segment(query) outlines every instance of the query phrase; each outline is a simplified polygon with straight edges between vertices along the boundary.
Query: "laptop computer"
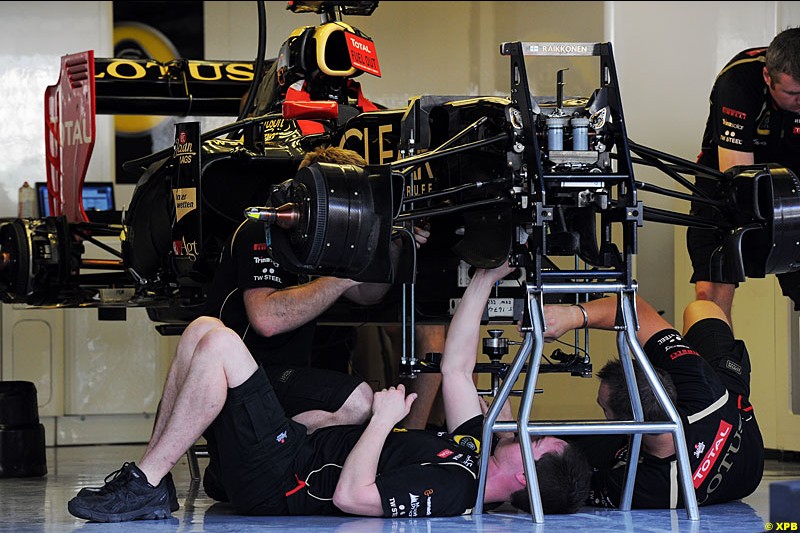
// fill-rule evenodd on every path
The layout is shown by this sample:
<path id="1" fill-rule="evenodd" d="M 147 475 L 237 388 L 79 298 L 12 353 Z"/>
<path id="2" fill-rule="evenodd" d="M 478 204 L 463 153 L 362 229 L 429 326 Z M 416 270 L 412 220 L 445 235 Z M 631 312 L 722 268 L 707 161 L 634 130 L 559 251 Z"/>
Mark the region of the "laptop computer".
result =
<path id="1" fill-rule="evenodd" d="M 82 192 L 83 207 L 90 222 L 121 224 L 121 212 L 116 210 L 116 207 L 113 184 L 109 182 L 84 182 Z M 37 203 L 40 217 L 50 216 L 49 195 L 46 182 L 36 182 Z"/>

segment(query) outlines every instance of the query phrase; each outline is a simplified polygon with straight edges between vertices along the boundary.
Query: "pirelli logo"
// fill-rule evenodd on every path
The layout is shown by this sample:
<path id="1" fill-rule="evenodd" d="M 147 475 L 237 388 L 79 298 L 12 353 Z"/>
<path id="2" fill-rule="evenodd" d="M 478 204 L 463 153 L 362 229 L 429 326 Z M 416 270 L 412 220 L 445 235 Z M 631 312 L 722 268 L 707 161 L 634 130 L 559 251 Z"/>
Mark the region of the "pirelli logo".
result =
<path id="1" fill-rule="evenodd" d="M 722 108 L 722 113 L 741 120 L 745 120 L 747 116 L 747 113 L 724 106 Z"/>

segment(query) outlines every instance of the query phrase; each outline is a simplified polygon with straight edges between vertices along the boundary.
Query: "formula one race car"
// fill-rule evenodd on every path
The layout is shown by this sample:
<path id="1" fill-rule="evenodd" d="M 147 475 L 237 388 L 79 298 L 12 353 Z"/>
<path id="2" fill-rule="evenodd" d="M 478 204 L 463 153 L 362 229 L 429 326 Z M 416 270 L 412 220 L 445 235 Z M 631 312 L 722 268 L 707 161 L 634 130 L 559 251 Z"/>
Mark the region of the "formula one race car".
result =
<path id="1" fill-rule="evenodd" d="M 63 57 L 60 81 L 46 93 L 48 180 L 51 217 L 0 221 L 0 296 L 4 302 L 43 307 L 147 308 L 153 321 L 184 323 L 198 315 L 226 238 L 247 217 L 263 221 L 277 259 L 299 273 L 396 283 L 392 303 L 368 310 L 346 309 L 346 321 L 397 321 L 410 296 L 417 320 L 446 321 L 473 268 L 496 266 L 510 256 L 524 274 L 502 283 L 492 313 L 503 317 L 517 314 L 514 290 L 523 282 L 537 284 L 561 275 L 566 281 L 613 278 L 631 284 L 631 256 L 637 252 L 636 232 L 645 220 L 721 230 L 729 235 L 714 257 L 719 280 L 736 281 L 794 270 L 798 262 L 800 183 L 789 170 L 771 165 L 734 168 L 725 175 L 637 144 L 627 138 L 611 43 L 507 42 L 500 52 L 509 58 L 512 84 L 507 98 L 426 95 L 412 99 L 405 108 L 387 109 L 365 98 L 355 77 L 381 73 L 373 41 L 341 17 L 370 15 L 379 2 L 289 2 L 290 10 L 321 13 L 322 23 L 293 31 L 276 59 L 263 60 L 263 41 L 256 62 L 179 61 L 163 64 L 149 60 L 94 58 L 92 51 Z M 197 122 L 177 124 L 174 147 L 123 165 L 139 178 L 130 206 L 117 223 L 90 222 L 81 204 L 81 190 L 93 143 L 95 113 L 185 114 L 189 104 L 194 115 L 238 116 L 232 124 L 202 133 Z M 556 96 L 533 96 L 527 81 L 526 56 L 583 55 L 597 59 L 600 85 L 588 96 L 564 98 L 562 72 L 556 73 Z M 645 207 L 636 192 L 643 190 L 689 201 L 693 196 L 636 181 L 633 165 L 657 167 L 695 195 L 694 200 L 716 206 L 724 216 L 711 220 Z M 363 154 L 369 165 L 363 169 L 318 164 L 296 171 L 305 152 L 324 145 L 342 146 Z M 435 226 L 429 244 L 404 256 L 401 269 L 390 269 L 385 255 L 391 238 L 408 238 L 412 225 L 429 223 Z M 696 191 L 687 176 L 701 175 L 719 180 L 724 200 L 709 199 Z M 557 256 L 580 258 L 588 267 L 575 272 L 557 267 Z M 113 259 L 86 258 L 90 242 Z M 118 237 L 119 247 L 107 244 Z"/>

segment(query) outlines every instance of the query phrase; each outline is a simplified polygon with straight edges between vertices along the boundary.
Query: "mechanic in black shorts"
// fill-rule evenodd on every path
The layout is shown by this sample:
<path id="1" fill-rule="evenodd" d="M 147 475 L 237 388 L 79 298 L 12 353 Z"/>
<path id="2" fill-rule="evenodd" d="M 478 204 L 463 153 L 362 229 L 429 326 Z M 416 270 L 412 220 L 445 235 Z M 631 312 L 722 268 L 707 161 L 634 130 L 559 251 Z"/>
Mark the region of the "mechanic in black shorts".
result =
<path id="1" fill-rule="evenodd" d="M 749 399 L 751 365 L 744 342 L 734 338 L 727 317 L 717 305 L 707 300 L 695 300 L 686 307 L 683 318 L 686 331 L 683 337 L 643 299 L 637 298 L 639 328 L 637 338 L 671 398 L 682 420 L 697 500 L 700 505 L 726 502 L 745 497 L 755 490 L 761 481 L 764 459 L 763 440 Z M 638 508 L 675 508 L 684 506 L 678 475 L 673 436 L 669 433 L 643 435 L 632 506 Z M 628 436 L 622 435 L 573 439 L 575 443 L 583 448 L 595 469 L 589 505 L 617 508 L 624 485 L 628 455 Z M 601 381 L 597 400 L 609 420 L 633 420 L 629 395 L 620 360 L 611 360 L 597 374 Z M 554 340 L 570 330 L 582 327 L 585 318 L 578 306 L 549 305 L 545 307 L 546 340 Z M 600 329 L 613 329 L 617 310 L 616 296 L 583 303 L 589 327 Z M 645 421 L 664 421 L 668 420 L 637 362 L 635 366 Z"/>
<path id="2" fill-rule="evenodd" d="M 450 325 L 441 364 L 442 386 L 448 432 L 396 428 L 397 423 L 407 415 L 417 395 L 406 395 L 402 385 L 374 393 L 370 421 L 365 425 L 329 426 L 308 434 L 304 426 L 286 417 L 262 367 L 256 363 L 238 334 L 213 317 L 201 317 L 192 322 L 180 339 L 178 353 L 169 370 L 175 384 L 162 399 L 158 419 L 168 421 L 158 426 L 139 464 L 127 463 L 98 491 L 80 493 L 68 503 L 69 512 L 82 519 L 105 522 L 170 517 L 169 494 L 175 490 L 168 472 L 207 427 L 215 434 L 225 488 L 237 513 L 271 515 L 339 514 L 406 518 L 459 515 L 470 512 L 476 503 L 483 415 L 473 376 L 482 319 L 489 296 L 496 283 L 512 271 L 506 264 L 492 270 L 477 269 L 465 292 Z M 590 472 L 584 456 L 577 448 L 556 437 L 536 437 L 532 444 L 544 512 L 574 512 L 583 505 L 588 493 Z M 487 468 L 484 502 L 528 501 L 521 450 L 517 438 L 496 439 Z"/>
<path id="3" fill-rule="evenodd" d="M 349 374 L 310 367 L 316 318 L 340 296 L 356 285 L 351 280 L 323 277 L 310 281 L 287 271 L 272 258 L 266 246 L 265 223 L 245 220 L 231 237 L 223 252 L 223 257 L 215 273 L 204 315 L 215 317 L 238 333 L 256 360 L 263 365 L 288 415 L 307 426 L 312 433 L 318 427 L 335 423 L 359 423 L 365 421 L 369 413 L 372 391 L 367 383 Z"/>
<path id="4" fill-rule="evenodd" d="M 800 176 L 800 28 L 790 28 L 774 37 L 768 48 L 752 48 L 742 51 L 730 60 L 717 76 L 710 95 L 710 110 L 702 140 L 702 149 L 697 163 L 723 172 L 735 166 L 762 163 L 777 163 Z M 687 232 L 687 245 L 693 268 L 691 280 L 695 285 L 696 298 L 714 301 L 721 307 L 730 321 L 733 299 L 736 283 L 724 283 L 714 279 L 710 270 L 710 259 L 713 251 L 720 245 L 725 234 L 723 230 L 689 228 Z M 800 272 L 791 272 L 778 275 L 783 293 L 794 301 L 796 310 L 800 310 Z M 697 176 L 696 185 L 714 199 L 721 198 L 719 182 L 713 178 Z M 713 219 L 723 216 L 717 209 L 698 202 L 692 202 L 691 214 Z"/>
<path id="5" fill-rule="evenodd" d="M 362 304 L 377 303 L 389 288 L 389 284 L 363 284 L 347 279 L 324 276 L 313 279 L 289 272 L 273 259 L 267 245 L 266 224 L 248 219 L 241 224 L 231 236 L 223 251 L 210 288 L 203 315 L 217 317 L 227 326 L 238 333 L 257 362 L 263 365 L 287 414 L 306 426 L 310 433 L 324 425 L 364 422 L 369 414 L 372 390 L 364 381 L 343 373 L 310 368 L 311 356 L 317 318 L 342 295 Z M 351 150 L 328 147 L 309 152 L 299 165 L 300 169 L 317 162 L 362 166 L 366 164 L 363 158 Z"/>
<path id="6" fill-rule="evenodd" d="M 312 367 L 311 357 L 317 318 L 341 296 L 364 305 L 378 303 L 390 288 L 389 284 L 359 283 L 348 279 L 323 276 L 311 280 L 288 271 L 273 259 L 267 245 L 266 225 L 262 222 L 246 220 L 232 234 L 224 249 L 209 292 L 203 315 L 216 317 L 237 333 L 258 363 L 262 365 L 273 388 L 287 415 L 305 426 L 310 434 L 320 427 L 342 424 L 358 424 L 366 421 L 370 413 L 373 390 L 363 379 L 347 373 Z M 315 163 L 364 166 L 366 161 L 354 151 L 335 147 L 319 147 L 306 155 L 299 165 L 300 169 Z M 208 496 L 221 501 L 229 500 L 219 482 L 221 475 L 213 453 L 203 476 L 203 486 Z M 424 228 L 414 228 L 418 246 L 426 241 L 429 233 Z M 214 435 L 210 433 L 205 435 L 210 452 L 215 447 Z M 393 253 L 401 246 L 396 240 Z"/>

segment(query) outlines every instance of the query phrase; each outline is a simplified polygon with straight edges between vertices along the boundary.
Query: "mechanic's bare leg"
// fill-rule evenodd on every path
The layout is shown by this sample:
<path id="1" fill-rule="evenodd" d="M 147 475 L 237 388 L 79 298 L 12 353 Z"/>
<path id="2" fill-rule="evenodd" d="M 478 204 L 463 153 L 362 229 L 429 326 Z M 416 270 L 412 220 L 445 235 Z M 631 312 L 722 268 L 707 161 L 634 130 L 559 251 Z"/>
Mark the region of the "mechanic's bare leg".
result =
<path id="1" fill-rule="evenodd" d="M 441 374 L 437 372 L 435 373 L 423 373 L 417 374 L 415 378 L 403 378 L 398 381 L 405 386 L 407 393 L 417 393 L 417 398 L 412 405 L 410 412 L 400 424 L 407 429 L 425 429 L 432 415 L 433 407 L 439 391 L 441 383 Z"/>
<path id="2" fill-rule="evenodd" d="M 426 429 L 432 414 L 432 410 L 439 392 L 441 383 L 441 373 L 435 373 L 419 373 L 413 378 L 401 378 L 397 381 L 404 385 L 408 393 L 413 392 L 417 394 L 417 398 L 412 405 L 411 410 L 401 423 L 407 429 Z M 415 351 L 417 358 L 421 358 L 427 353 L 443 353 L 446 334 L 446 326 L 433 324 L 417 324 L 414 331 L 415 343 Z M 384 329 L 391 340 L 393 352 L 398 359 L 403 354 L 402 335 L 402 326 L 389 326 Z"/>
<path id="3" fill-rule="evenodd" d="M 695 294 L 696 300 L 708 300 L 713 302 L 719 306 L 722 310 L 727 318 L 727 322 L 732 325 L 732 305 L 734 297 L 735 288 L 735 284 L 709 282 L 707 281 L 697 281 L 695 284 Z"/>
<path id="4" fill-rule="evenodd" d="M 164 388 L 157 412 L 150 443 L 148 443 L 147 452 L 151 449 L 153 445 L 160 437 L 168 416 L 161 416 L 161 413 L 170 413 L 173 409 L 174 403 L 179 391 L 187 377 L 192 359 L 198 344 L 207 333 L 216 328 L 225 326 L 220 320 L 210 317 L 203 316 L 196 319 L 190 323 L 181 335 L 176 349 L 176 353 L 171 363 L 165 383 Z"/>
<path id="5" fill-rule="evenodd" d="M 309 434 L 320 428 L 335 425 L 361 424 L 367 421 L 371 415 L 373 391 L 369 384 L 363 382 L 355 389 L 340 408 L 335 412 L 330 412 L 319 410 L 313 410 L 297 414 L 291 419 L 306 426 Z"/>
<path id="6" fill-rule="evenodd" d="M 155 486 L 198 439 L 206 428 L 213 422 L 224 406 L 228 390 L 245 382 L 259 367 L 237 334 L 228 328 L 212 328 L 197 343 L 183 381 L 177 384 L 177 391 L 171 411 L 162 410 L 163 425 L 158 438 L 152 438 L 151 443 L 137 466 L 144 472 L 151 484 Z"/>

